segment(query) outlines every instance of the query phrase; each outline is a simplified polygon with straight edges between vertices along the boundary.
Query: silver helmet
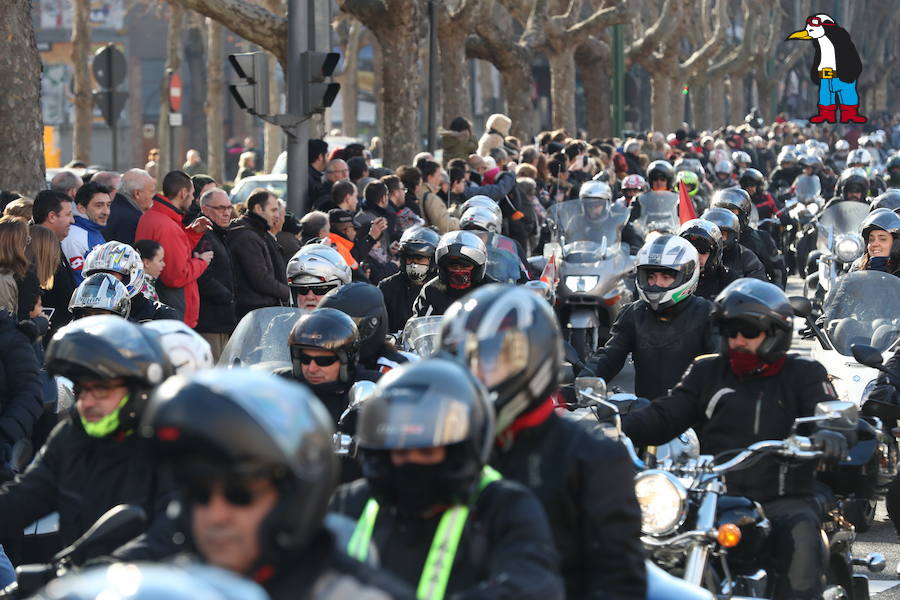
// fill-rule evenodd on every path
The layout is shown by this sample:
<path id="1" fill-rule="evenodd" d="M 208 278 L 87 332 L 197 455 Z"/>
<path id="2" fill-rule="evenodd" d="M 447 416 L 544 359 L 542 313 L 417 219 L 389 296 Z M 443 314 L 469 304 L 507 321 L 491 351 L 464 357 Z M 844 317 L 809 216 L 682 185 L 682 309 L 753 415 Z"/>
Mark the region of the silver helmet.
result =
<path id="1" fill-rule="evenodd" d="M 129 316 L 131 305 L 130 298 L 126 286 L 109 273 L 95 273 L 84 280 L 74 291 L 69 304 L 69 310 L 76 318 L 86 316 L 86 312 L 90 310 L 98 310 L 118 315 L 124 318 Z"/>
<path id="2" fill-rule="evenodd" d="M 339 286 L 350 282 L 352 275 L 350 268 L 338 251 L 331 247 L 323 244 L 308 244 L 295 253 L 288 263 L 286 273 L 289 285 L 293 286 L 298 284 L 311 285 L 334 285 Z"/>
<path id="3" fill-rule="evenodd" d="M 488 209 L 496 214 L 498 219 L 502 220 L 502 212 L 497 202 L 485 195 L 477 195 L 471 197 L 462 204 L 460 208 L 460 214 L 464 214 L 469 209 L 475 206 L 480 206 Z"/>
<path id="4" fill-rule="evenodd" d="M 492 233 L 500 233 L 501 229 L 502 221 L 495 212 L 483 206 L 471 206 L 462 215 L 459 222 L 460 229 L 465 230 L 477 230 L 486 231 Z"/>
<path id="5" fill-rule="evenodd" d="M 605 182 L 592 180 L 582 184 L 579 193 L 579 199 L 593 199 L 604 200 L 608 202 L 612 201 L 612 191 L 609 185 Z"/>
<path id="6" fill-rule="evenodd" d="M 82 272 L 85 277 L 98 273 L 116 273 L 123 277 L 123 282 L 128 292 L 129 297 L 133 298 L 141 289 L 144 277 L 143 262 L 138 252 L 132 246 L 116 241 L 111 241 L 94 247 L 87 256 L 84 262 Z"/>

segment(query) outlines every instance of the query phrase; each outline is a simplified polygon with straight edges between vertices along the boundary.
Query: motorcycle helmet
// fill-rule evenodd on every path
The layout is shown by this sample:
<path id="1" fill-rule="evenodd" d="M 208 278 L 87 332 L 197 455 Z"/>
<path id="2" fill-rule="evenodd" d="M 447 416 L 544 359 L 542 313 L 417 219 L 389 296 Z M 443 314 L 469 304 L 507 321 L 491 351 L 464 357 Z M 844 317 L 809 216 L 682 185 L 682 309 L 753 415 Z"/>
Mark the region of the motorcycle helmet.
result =
<path id="1" fill-rule="evenodd" d="M 88 433 L 93 436 L 103 437 L 119 431 L 126 432 L 132 430 L 137 424 L 152 388 L 164 381 L 174 370 L 154 333 L 120 317 L 111 315 L 96 315 L 83 318 L 66 325 L 54 334 L 47 348 L 45 359 L 45 367 L 49 375 L 66 377 L 76 383 L 82 381 L 123 379 L 129 387 L 129 392 L 123 404 L 112 414 L 113 418 L 105 423 L 106 429 Z"/>
<path id="2" fill-rule="evenodd" d="M 482 287 L 451 305 L 443 317 L 440 343 L 443 350 L 461 362 L 494 394 L 493 400 L 497 418 L 496 434 L 501 435 L 522 414 L 543 404 L 558 385 L 558 369 L 563 358 L 562 339 L 557 319 L 550 305 L 532 292 L 519 286 L 493 284 Z"/>
<path id="3" fill-rule="evenodd" d="M 792 165 L 797 162 L 798 158 L 796 153 L 792 150 L 785 148 L 779 154 L 777 159 L 777 163 L 783 168 L 789 167 L 787 165 Z"/>
<path id="4" fill-rule="evenodd" d="M 488 196 L 480 195 L 476 195 L 465 201 L 460 207 L 460 214 L 464 214 L 469 209 L 475 206 L 480 206 L 488 209 L 496 214 L 498 219 L 502 220 L 502 211 L 498 203 Z"/>
<path id="5" fill-rule="evenodd" d="M 873 199 L 871 207 L 871 212 L 880 208 L 886 208 L 895 212 L 900 211 L 900 189 L 890 189 Z"/>
<path id="6" fill-rule="evenodd" d="M 676 177 L 676 182 L 683 182 L 688 192 L 691 197 L 695 196 L 698 192 L 700 182 L 698 176 L 693 171 L 679 171 Z"/>
<path id="7" fill-rule="evenodd" d="M 324 296 L 320 304 L 321 308 L 330 308 L 338 310 L 349 316 L 357 326 L 360 344 L 359 356 L 360 362 L 367 363 L 375 361 L 383 352 L 388 331 L 388 317 L 383 295 L 380 289 L 368 283 L 354 282 L 331 291 Z"/>
<path id="8" fill-rule="evenodd" d="M 161 319 L 145 323 L 141 326 L 158 334 L 158 340 L 173 367 L 175 374 L 182 375 L 188 375 L 197 371 L 213 367 L 214 362 L 210 345 L 201 335 L 181 321 L 169 319 Z"/>
<path id="9" fill-rule="evenodd" d="M 636 283 L 639 296 L 647 303 L 653 311 L 661 311 L 671 307 L 692 295 L 698 285 L 700 272 L 698 252 L 691 243 L 681 237 L 669 235 L 662 235 L 649 242 L 645 243 L 637 253 L 635 265 L 637 270 Z M 651 286 L 648 281 L 649 274 L 660 271 L 667 273 L 674 277 L 674 282 L 667 287 Z"/>
<path id="10" fill-rule="evenodd" d="M 812 168 L 814 173 L 818 172 L 822 167 L 822 161 L 818 156 L 814 155 L 805 155 L 800 158 L 800 163 L 801 167 L 806 168 Z"/>
<path id="11" fill-rule="evenodd" d="M 742 278 L 733 282 L 720 292 L 715 300 L 717 321 L 720 325 L 727 321 L 742 321 L 766 333 L 766 338 L 758 348 L 757 354 L 762 361 L 770 364 L 785 354 L 790 348 L 793 330 L 792 326 L 793 310 L 785 293 L 776 285 L 756 279 Z M 727 345 L 727 338 L 723 338 L 723 343 Z"/>
<path id="12" fill-rule="evenodd" d="M 765 178 L 759 170 L 752 168 L 746 168 L 741 174 L 739 180 L 739 184 L 742 189 L 746 190 L 747 187 L 753 186 L 757 186 L 757 192 L 763 191 L 765 186 Z"/>
<path id="13" fill-rule="evenodd" d="M 216 368 L 170 379 L 155 392 L 142 421 L 141 433 L 154 442 L 153 447 L 160 461 L 172 469 L 177 482 L 189 490 L 204 478 L 271 478 L 278 489 L 278 500 L 259 526 L 260 557 L 255 569 L 282 560 L 285 552 L 304 548 L 322 528 L 329 500 L 338 478 L 339 469 L 332 445 L 334 430 L 331 417 L 321 402 L 304 386 L 278 376 L 245 368 Z M 190 511 L 186 511 L 181 521 L 189 529 Z M 185 502 L 190 506 L 192 494 L 185 494 Z"/>
<path id="14" fill-rule="evenodd" d="M 849 151 L 850 146 L 848 140 L 841 139 L 836 141 L 834 147 L 836 152 L 845 152 Z"/>
<path id="15" fill-rule="evenodd" d="M 487 260 L 487 251 L 484 243 L 476 234 L 466 231 L 452 231 L 441 236 L 435 252 L 435 259 L 437 266 L 439 279 L 445 284 L 454 289 L 466 289 L 480 283 L 484 276 Z M 453 262 L 468 264 L 473 267 L 470 276 L 451 273 L 449 266 Z"/>
<path id="16" fill-rule="evenodd" d="M 335 353 L 341 363 L 339 378 L 340 382 L 350 382 L 357 366 L 360 346 L 358 329 L 352 318 L 343 312 L 334 308 L 324 308 L 320 307 L 300 317 L 291 330 L 288 340 L 290 350 L 293 376 L 298 379 L 303 379 L 300 357 L 303 348 L 326 350 Z"/>
<path id="17" fill-rule="evenodd" d="M 361 406 L 357 427 L 358 448 L 363 473 L 377 503 L 394 508 L 405 515 L 419 515 L 439 505 L 469 505 L 477 493 L 483 467 L 487 463 L 494 439 L 494 418 L 487 391 L 462 365 L 449 360 L 435 358 L 406 364 L 392 370 L 380 379 L 373 394 Z M 444 447 L 447 457 L 436 465 L 393 465 L 390 451 Z"/>
<path id="18" fill-rule="evenodd" d="M 738 217 L 729 210 L 722 208 L 710 208 L 705 211 L 701 217 L 701 219 L 712 223 L 718 227 L 723 239 L 723 248 L 729 248 L 734 246 L 738 243 L 740 235 L 741 227 Z"/>
<path id="19" fill-rule="evenodd" d="M 736 214 L 738 217 L 742 229 L 746 229 L 749 225 L 749 221 L 752 209 L 752 202 L 748 193 L 743 189 L 739 187 L 734 187 L 717 191 L 713 196 L 710 206 L 718 208 L 724 208 Z"/>
<path id="20" fill-rule="evenodd" d="M 900 257 L 900 215 L 886 208 L 880 208 L 869 213 L 860 226 L 861 233 L 864 244 L 868 244 L 869 234 L 874 230 L 881 230 L 889 233 L 893 236 L 893 241 L 890 253 L 890 257 L 896 262 Z"/>
<path id="21" fill-rule="evenodd" d="M 600 181 L 589 181 L 582 184 L 579 193 L 579 198 L 582 202 L 585 218 L 593 221 L 601 219 L 606 216 L 612 197 L 612 192 L 610 187 L 607 183 Z"/>
<path id="22" fill-rule="evenodd" d="M 865 171 L 860 168 L 847 168 L 841 175 L 835 187 L 836 193 L 840 195 L 844 200 L 847 200 L 847 194 L 851 191 L 856 191 L 861 193 L 861 201 L 865 201 L 869 190 L 869 180 Z"/>
<path id="23" fill-rule="evenodd" d="M 864 168 L 869 166 L 871 162 L 871 155 L 866 149 L 859 147 L 848 154 L 846 163 L 850 167 L 862 167 Z"/>
<path id="24" fill-rule="evenodd" d="M 629 189 L 634 189 L 642 192 L 647 189 L 647 181 L 640 175 L 635 174 L 626 176 L 622 183 L 621 188 L 622 190 Z"/>
<path id="25" fill-rule="evenodd" d="M 720 160 L 715 163 L 714 168 L 714 173 L 717 179 L 722 180 L 726 179 L 725 175 L 729 179 L 733 172 L 733 166 L 731 162 L 727 160 Z"/>
<path id="26" fill-rule="evenodd" d="M 94 313 L 91 311 L 101 311 L 127 318 L 130 312 L 131 303 L 127 288 L 114 276 L 108 273 L 95 273 L 82 281 L 73 293 L 68 308 L 73 315 L 73 319 L 79 319 Z"/>
<path id="27" fill-rule="evenodd" d="M 649 163 L 647 170 L 647 180 L 652 188 L 653 181 L 660 179 L 665 179 L 667 189 L 671 189 L 674 181 L 675 173 L 674 168 L 668 161 L 662 160 L 657 160 Z"/>
<path id="28" fill-rule="evenodd" d="M 133 298 L 141 289 L 144 278 L 143 262 L 138 252 L 129 245 L 115 241 L 111 241 L 94 247 L 88 254 L 84 261 L 82 272 L 85 278 L 96 273 L 115 273 L 122 277 L 121 281 L 126 287 L 129 297 Z"/>
<path id="29" fill-rule="evenodd" d="M 751 157 L 747 152 L 743 151 L 734 151 L 731 156 L 731 161 L 740 168 L 741 167 L 745 167 L 751 163 Z"/>
<path id="30" fill-rule="evenodd" d="M 710 272 L 717 268 L 721 261 L 723 246 L 723 239 L 721 231 L 717 225 L 705 219 L 692 219 L 683 223 L 679 231 L 679 235 L 690 242 L 697 250 L 698 254 L 709 254 L 702 272 Z"/>
<path id="31" fill-rule="evenodd" d="M 297 287 L 314 287 L 321 288 L 323 292 L 350 283 L 352 276 L 352 271 L 338 251 L 324 244 L 307 244 L 295 253 L 288 263 L 286 270 L 287 281 L 292 290 L 291 299 L 292 305 L 296 305 L 296 298 L 298 293 Z"/>
<path id="32" fill-rule="evenodd" d="M 434 258 L 436 248 L 440 238 L 439 234 L 433 230 L 423 226 L 413 226 L 404 231 L 399 241 L 399 251 L 400 267 L 410 280 L 423 283 L 435 276 L 436 266 Z M 407 264 L 407 258 L 412 256 L 428 258 L 430 262 L 425 270 L 418 268 L 413 269 L 412 266 L 421 267 L 421 265 Z"/>
<path id="33" fill-rule="evenodd" d="M 465 211 L 460 218 L 459 223 L 460 230 L 472 230 L 483 231 L 493 233 L 500 233 L 502 224 L 502 220 L 498 218 L 496 213 L 485 207 L 481 206 L 472 206 Z"/>

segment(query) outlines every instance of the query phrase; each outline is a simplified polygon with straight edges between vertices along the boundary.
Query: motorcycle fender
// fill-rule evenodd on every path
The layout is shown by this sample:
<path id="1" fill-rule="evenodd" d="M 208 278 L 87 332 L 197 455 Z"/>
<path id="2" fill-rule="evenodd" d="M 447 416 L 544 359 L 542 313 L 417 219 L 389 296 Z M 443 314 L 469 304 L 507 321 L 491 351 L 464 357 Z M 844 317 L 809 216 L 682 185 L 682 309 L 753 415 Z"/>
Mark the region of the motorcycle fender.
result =
<path id="1" fill-rule="evenodd" d="M 713 600 L 712 594 L 708 591 L 671 575 L 649 561 L 645 561 L 646 567 L 647 592 L 646 596 L 647 600 Z"/>
<path id="2" fill-rule="evenodd" d="M 599 325 L 599 321 L 595 310 L 576 309 L 572 311 L 569 319 L 568 328 L 573 329 L 584 329 L 597 328 Z"/>

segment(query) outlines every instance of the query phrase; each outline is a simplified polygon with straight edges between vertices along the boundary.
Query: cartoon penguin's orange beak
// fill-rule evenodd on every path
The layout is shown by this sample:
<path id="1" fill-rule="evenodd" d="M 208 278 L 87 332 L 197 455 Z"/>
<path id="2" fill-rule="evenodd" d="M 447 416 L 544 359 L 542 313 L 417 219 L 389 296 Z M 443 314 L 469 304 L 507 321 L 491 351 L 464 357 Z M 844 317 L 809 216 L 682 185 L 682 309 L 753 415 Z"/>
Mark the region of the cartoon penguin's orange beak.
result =
<path id="1" fill-rule="evenodd" d="M 813 39 L 808 33 L 805 29 L 804 30 L 800 30 L 793 33 L 788 36 L 786 40 L 796 39 L 803 40 L 809 40 Z"/>

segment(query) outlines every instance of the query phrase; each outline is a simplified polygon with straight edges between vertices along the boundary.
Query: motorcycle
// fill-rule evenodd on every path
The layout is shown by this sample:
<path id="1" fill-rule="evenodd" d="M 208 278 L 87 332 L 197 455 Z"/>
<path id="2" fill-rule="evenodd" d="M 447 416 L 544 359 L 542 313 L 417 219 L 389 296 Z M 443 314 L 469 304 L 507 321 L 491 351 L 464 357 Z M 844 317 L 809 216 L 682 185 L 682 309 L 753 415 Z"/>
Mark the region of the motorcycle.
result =
<path id="1" fill-rule="evenodd" d="M 632 225 L 645 242 L 650 241 L 656 236 L 663 234 L 677 234 L 680 224 L 678 212 L 679 202 L 679 196 L 673 192 L 663 191 L 648 191 L 637 197 L 636 201 L 639 208 L 639 213 L 632 222 Z"/>
<path id="2" fill-rule="evenodd" d="M 590 208 L 580 198 L 553 205 L 548 211 L 548 220 L 552 222 L 554 234 L 552 242 L 545 244 L 544 254 L 557 272 L 553 279 L 558 280 L 556 296 L 557 312 L 566 339 L 576 350 L 582 361 L 590 356 L 608 337 L 610 328 L 620 309 L 633 298 L 624 281 L 627 275 L 633 271 L 633 260 L 621 243 L 621 232 L 629 215 L 626 207 L 606 204 L 603 215 L 595 219 L 588 218 Z"/>
<path id="3" fill-rule="evenodd" d="M 866 244 L 858 232 L 859 226 L 869 213 L 869 205 L 859 202 L 845 201 L 836 203 L 824 209 L 816 221 L 816 231 L 817 241 L 816 252 L 811 252 L 807 258 L 807 276 L 804 286 L 804 295 L 811 299 L 816 307 L 821 307 L 824 297 L 834 286 L 839 278 L 848 272 L 853 262 L 863 255 Z"/>
<path id="4" fill-rule="evenodd" d="M 289 334 L 294 325 L 306 311 L 295 307 L 268 307 L 251 311 L 241 319 L 224 349 L 218 362 L 218 366 L 231 367 L 243 366 L 270 372 L 283 367 L 291 367 L 290 349 L 288 343 Z"/>
<path id="5" fill-rule="evenodd" d="M 812 249 L 810 243 L 815 236 L 809 237 L 811 233 L 815 231 L 815 216 L 821 212 L 824 202 L 821 196 L 821 182 L 817 176 L 799 175 L 794 186 L 794 196 L 785 200 L 785 209 L 788 213 L 790 218 L 785 240 L 786 256 L 790 262 L 792 272 L 799 272 L 805 276 L 805 267 L 809 253 Z M 801 242 L 804 238 L 808 238 L 806 243 Z"/>
<path id="6" fill-rule="evenodd" d="M 401 349 L 422 358 L 426 358 L 432 355 L 438 348 L 441 325 L 444 316 L 426 316 L 422 317 L 413 317 L 407 321 L 400 338 Z"/>
<path id="7" fill-rule="evenodd" d="M 471 232 L 478 236 L 485 243 L 487 254 L 486 275 L 498 282 L 503 283 L 516 284 L 529 278 L 529 271 L 527 266 L 522 264 L 514 240 L 502 234 L 472 230 Z"/>

